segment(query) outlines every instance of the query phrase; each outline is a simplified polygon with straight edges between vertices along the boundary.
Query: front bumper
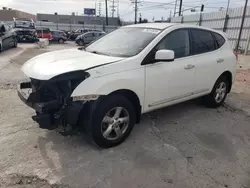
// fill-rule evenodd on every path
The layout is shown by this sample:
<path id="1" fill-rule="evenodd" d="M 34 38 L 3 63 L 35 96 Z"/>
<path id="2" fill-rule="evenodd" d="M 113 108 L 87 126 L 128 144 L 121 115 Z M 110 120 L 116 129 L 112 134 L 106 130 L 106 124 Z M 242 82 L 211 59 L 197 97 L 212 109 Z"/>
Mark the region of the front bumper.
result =
<path id="1" fill-rule="evenodd" d="M 68 124 L 72 125 L 76 125 L 78 123 L 79 115 L 82 109 L 83 109 L 83 105 L 84 103 L 77 101 L 73 102 L 72 100 L 68 100 L 67 103 L 63 103 L 58 98 L 47 100 L 49 101 L 43 102 L 36 102 L 42 99 L 38 96 L 40 91 L 32 91 L 32 87 L 32 83 L 30 82 L 22 82 L 24 83 L 20 83 L 17 87 L 17 92 L 20 99 L 27 105 L 32 108 L 36 111 L 36 115 L 31 118 L 38 123 L 40 127 L 40 128 L 47 129 L 51 130 L 56 128 L 60 125 L 66 126 Z M 28 91 L 31 91 L 31 93 Z"/>
<path id="2" fill-rule="evenodd" d="M 34 95 L 34 93 L 28 94 L 30 93 L 25 92 L 24 89 L 28 89 L 32 90 L 31 82 L 23 82 L 25 83 L 20 83 L 20 85 L 18 85 L 17 90 L 19 98 L 27 105 L 35 110 L 36 112 L 41 113 L 48 112 L 54 109 L 58 109 L 60 106 L 58 100 L 53 100 L 46 102 L 35 102 L 31 99 L 35 98 L 31 95 Z"/>

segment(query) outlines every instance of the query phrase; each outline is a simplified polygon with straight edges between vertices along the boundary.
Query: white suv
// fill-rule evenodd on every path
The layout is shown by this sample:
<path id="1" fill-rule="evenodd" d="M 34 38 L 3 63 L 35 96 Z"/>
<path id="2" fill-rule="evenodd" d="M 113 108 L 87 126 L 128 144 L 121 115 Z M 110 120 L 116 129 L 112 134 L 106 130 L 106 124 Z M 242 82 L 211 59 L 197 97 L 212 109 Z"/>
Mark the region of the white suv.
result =
<path id="1" fill-rule="evenodd" d="M 150 23 L 123 27 L 112 32 L 92 43 L 85 48 L 58 51 L 42 54 L 27 61 L 21 69 L 32 81 L 21 83 L 18 88 L 19 97 L 27 104 L 36 110 L 36 115 L 32 117 L 43 128 L 53 129 L 59 125 L 67 126 L 71 124 L 74 129 L 83 128 L 89 134 L 91 139 L 100 147 L 111 147 L 119 144 L 127 138 L 135 124 L 139 122 L 141 114 L 202 96 L 209 107 L 217 107 L 221 105 L 230 91 L 236 72 L 236 58 L 227 39 L 224 34 L 212 29 L 180 24 L 156 23 Z M 28 88 L 32 88 L 32 93 L 27 93 Z"/>

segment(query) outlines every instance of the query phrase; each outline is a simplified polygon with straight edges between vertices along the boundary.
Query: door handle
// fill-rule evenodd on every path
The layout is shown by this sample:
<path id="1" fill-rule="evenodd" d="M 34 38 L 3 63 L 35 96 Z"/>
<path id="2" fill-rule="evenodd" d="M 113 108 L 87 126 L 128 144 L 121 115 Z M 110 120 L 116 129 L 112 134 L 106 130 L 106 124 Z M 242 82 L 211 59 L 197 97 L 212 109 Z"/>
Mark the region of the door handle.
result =
<path id="1" fill-rule="evenodd" d="M 217 59 L 217 63 L 222 63 L 224 60 L 225 59 Z"/>
<path id="2" fill-rule="evenodd" d="M 185 66 L 184 69 L 189 70 L 189 69 L 193 69 L 195 66 L 196 65 L 189 64 Z"/>

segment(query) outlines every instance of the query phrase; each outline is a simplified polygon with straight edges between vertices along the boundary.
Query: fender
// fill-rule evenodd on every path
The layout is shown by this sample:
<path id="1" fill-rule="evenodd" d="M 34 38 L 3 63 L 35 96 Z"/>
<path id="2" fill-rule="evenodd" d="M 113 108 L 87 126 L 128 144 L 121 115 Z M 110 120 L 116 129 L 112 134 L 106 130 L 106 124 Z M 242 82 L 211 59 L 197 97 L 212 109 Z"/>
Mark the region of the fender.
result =
<path id="1" fill-rule="evenodd" d="M 76 88 L 71 95 L 71 97 L 74 97 L 88 95 L 107 95 L 113 92 L 118 90 L 125 89 L 130 90 L 136 93 L 140 101 L 140 103 L 143 107 L 144 97 L 144 89 L 145 85 L 144 84 L 145 80 L 144 75 L 144 67 L 142 67 L 137 69 L 120 72 L 106 75 L 93 78 L 90 77 L 79 84 Z"/>

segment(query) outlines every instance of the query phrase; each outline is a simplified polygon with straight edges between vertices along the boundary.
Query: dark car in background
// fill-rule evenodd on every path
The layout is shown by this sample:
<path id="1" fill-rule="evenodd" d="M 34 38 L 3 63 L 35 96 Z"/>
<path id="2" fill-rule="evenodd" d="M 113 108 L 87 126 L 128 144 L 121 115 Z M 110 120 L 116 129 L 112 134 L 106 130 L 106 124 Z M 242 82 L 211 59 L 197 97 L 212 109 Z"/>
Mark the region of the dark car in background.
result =
<path id="1" fill-rule="evenodd" d="M 69 37 L 70 40 L 74 40 L 80 35 L 84 33 L 86 33 L 92 31 L 102 32 L 102 31 L 95 29 L 84 28 L 82 29 L 78 29 L 72 32 L 70 36 Z"/>
<path id="2" fill-rule="evenodd" d="M 14 29 L 17 34 L 17 38 L 18 42 L 37 42 L 39 40 L 37 36 L 37 33 L 35 29 L 35 24 L 33 20 L 32 19 L 20 18 L 14 18 Z"/>
<path id="3" fill-rule="evenodd" d="M 39 38 L 44 38 L 50 40 L 52 39 L 52 34 L 49 28 L 45 27 L 37 27 L 36 30 L 38 37 Z"/>
<path id="4" fill-rule="evenodd" d="M 64 31 L 56 30 L 51 30 L 52 37 L 51 41 L 60 43 L 60 44 L 64 43 L 67 39 L 66 35 Z"/>
<path id="5" fill-rule="evenodd" d="M 17 35 L 15 31 L 9 26 L 5 24 L 1 23 L 0 24 L 0 52 L 9 48 L 13 47 L 17 47 Z"/>
<path id="6" fill-rule="evenodd" d="M 105 32 L 99 31 L 91 31 L 86 33 L 85 33 L 78 36 L 75 41 L 78 45 L 82 46 L 91 42 L 104 35 L 105 35 Z"/>

